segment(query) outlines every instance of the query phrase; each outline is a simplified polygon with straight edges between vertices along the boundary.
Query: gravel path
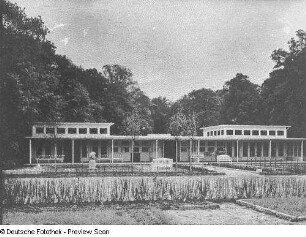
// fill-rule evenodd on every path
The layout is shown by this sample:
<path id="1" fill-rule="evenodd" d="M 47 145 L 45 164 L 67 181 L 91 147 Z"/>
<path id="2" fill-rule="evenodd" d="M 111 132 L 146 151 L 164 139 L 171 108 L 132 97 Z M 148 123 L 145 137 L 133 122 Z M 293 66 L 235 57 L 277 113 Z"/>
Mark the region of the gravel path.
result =
<path id="1" fill-rule="evenodd" d="M 244 207 L 231 203 L 224 203 L 220 205 L 220 209 L 210 210 L 195 210 L 181 211 L 173 210 L 165 211 L 169 220 L 171 224 L 186 225 L 281 225 L 306 225 L 306 221 L 295 223 L 262 213 L 253 210 L 248 208 Z"/>

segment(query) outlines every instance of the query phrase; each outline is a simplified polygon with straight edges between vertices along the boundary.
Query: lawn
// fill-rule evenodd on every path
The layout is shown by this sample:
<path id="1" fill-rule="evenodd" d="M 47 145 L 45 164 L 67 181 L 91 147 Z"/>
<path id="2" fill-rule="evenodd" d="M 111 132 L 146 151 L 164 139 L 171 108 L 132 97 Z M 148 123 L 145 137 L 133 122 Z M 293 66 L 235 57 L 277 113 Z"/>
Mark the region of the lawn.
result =
<path id="1" fill-rule="evenodd" d="M 255 199 L 251 199 L 247 200 L 247 202 L 260 206 L 274 210 L 282 213 L 291 215 L 296 216 L 306 216 L 306 197 L 289 197 L 291 198 L 285 197 L 287 198 L 269 198 Z"/>

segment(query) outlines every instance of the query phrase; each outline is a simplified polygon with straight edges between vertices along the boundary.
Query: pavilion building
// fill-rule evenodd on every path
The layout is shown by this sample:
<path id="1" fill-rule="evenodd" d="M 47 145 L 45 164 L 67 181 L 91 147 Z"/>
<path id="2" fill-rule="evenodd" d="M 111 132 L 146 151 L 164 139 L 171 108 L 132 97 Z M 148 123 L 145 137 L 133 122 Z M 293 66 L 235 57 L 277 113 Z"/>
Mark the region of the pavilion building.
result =
<path id="1" fill-rule="evenodd" d="M 164 157 L 172 159 L 179 162 L 188 162 L 194 154 L 203 156 L 202 162 L 212 162 L 216 161 L 216 153 L 221 152 L 228 154 L 233 160 L 238 162 L 245 161 L 294 161 L 301 162 L 306 160 L 304 154 L 304 142 L 305 138 L 288 138 L 287 133 L 289 126 L 245 125 L 223 125 L 207 127 L 202 128 L 203 136 L 172 136 L 169 134 L 149 134 L 146 136 L 111 135 L 110 128 L 114 123 L 37 123 L 32 126 L 32 134 L 29 138 L 29 163 L 47 163 L 52 162 L 75 163 L 84 163 L 89 161 L 89 153 L 96 152 L 96 157 L 98 162 L 107 162 L 111 163 L 120 162 L 126 163 L 135 162 L 150 162 L 154 159 Z"/>

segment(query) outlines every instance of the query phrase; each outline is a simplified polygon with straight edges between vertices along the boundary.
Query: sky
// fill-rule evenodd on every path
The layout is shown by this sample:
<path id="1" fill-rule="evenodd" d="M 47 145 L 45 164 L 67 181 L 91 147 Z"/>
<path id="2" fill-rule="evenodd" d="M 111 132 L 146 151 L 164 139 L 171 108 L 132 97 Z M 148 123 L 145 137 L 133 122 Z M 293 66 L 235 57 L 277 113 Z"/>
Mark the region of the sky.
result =
<path id="1" fill-rule="evenodd" d="M 287 49 L 287 43 L 298 29 L 306 30 L 306 1 L 298 0 L 212 0 L 72 0 L 10 0 L 24 8 L 27 15 L 32 17 L 40 15 L 50 31 L 47 38 L 54 43 L 57 48 L 57 54 L 67 55 L 75 64 L 84 68 L 95 68 L 100 71 L 105 64 L 119 64 L 125 66 L 133 72 L 133 79 L 137 81 L 141 89 L 151 98 L 161 96 L 166 97 L 171 100 L 176 100 L 195 89 L 206 88 L 215 89 L 221 89 L 225 82 L 231 79 L 238 73 L 247 74 L 252 82 L 261 85 L 273 69 L 274 64 L 270 57 L 272 51 L 278 48 Z"/>

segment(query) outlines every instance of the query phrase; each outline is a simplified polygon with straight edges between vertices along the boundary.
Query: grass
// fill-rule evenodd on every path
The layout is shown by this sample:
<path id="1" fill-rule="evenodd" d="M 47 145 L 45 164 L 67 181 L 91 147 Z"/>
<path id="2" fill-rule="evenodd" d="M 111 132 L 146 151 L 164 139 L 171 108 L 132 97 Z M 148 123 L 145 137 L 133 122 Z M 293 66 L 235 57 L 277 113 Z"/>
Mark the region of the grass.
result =
<path id="1" fill-rule="evenodd" d="M 69 206 L 57 205 L 41 207 L 27 205 L 22 207 L 13 208 L 8 210 L 4 213 L 4 217 L 3 224 L 26 225 L 72 225 L 115 225 L 163 225 L 170 224 L 166 215 L 157 205 L 143 204 L 118 205 L 71 205 Z"/>
<path id="2" fill-rule="evenodd" d="M 282 213 L 291 215 L 296 216 L 306 216 L 306 198 L 304 197 L 292 197 L 288 198 L 269 198 L 255 199 L 251 199 L 247 200 L 247 202 L 260 206 L 274 210 Z"/>

